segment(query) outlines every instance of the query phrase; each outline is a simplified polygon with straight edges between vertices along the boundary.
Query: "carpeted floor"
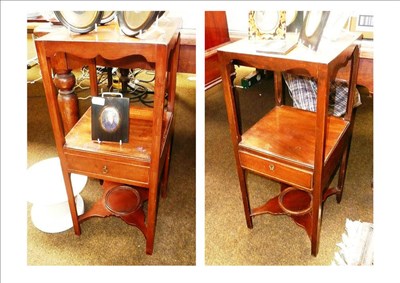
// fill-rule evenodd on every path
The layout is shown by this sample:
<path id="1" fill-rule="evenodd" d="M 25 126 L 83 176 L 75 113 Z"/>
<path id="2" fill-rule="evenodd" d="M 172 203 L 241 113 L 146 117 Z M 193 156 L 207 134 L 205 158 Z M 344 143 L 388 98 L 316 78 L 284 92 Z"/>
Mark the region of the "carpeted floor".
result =
<path id="1" fill-rule="evenodd" d="M 104 218 L 92 218 L 81 224 L 82 236 L 76 236 L 72 229 L 60 233 L 48 234 L 36 229 L 31 222 L 30 213 L 31 205 L 28 203 L 27 218 L 27 265 L 91 265 L 196 265 L 196 243 L 195 154 L 195 80 L 191 80 L 192 74 L 179 74 L 177 82 L 177 93 L 175 119 L 175 132 L 171 159 L 170 174 L 168 186 L 168 195 L 165 200 L 160 197 L 153 255 L 148 257 L 145 252 L 145 238 L 139 230 L 114 217 Z M 39 81 L 33 84 L 28 83 L 27 105 L 28 129 L 28 167 L 41 160 L 57 156 L 42 83 Z M 102 191 L 98 180 L 90 179 L 81 194 L 84 200 L 86 209 L 90 207 L 101 195 Z M 29 70 L 27 80 L 31 81 L 39 77 L 39 65 Z M 28 35 L 28 59 L 35 55 L 32 42 Z M 81 114 L 88 107 L 89 100 L 80 100 L 80 110 Z M 78 91 L 78 97 L 87 97 L 87 91 Z"/>
<path id="2" fill-rule="evenodd" d="M 319 253 L 317 257 L 311 256 L 310 242 L 304 230 L 300 228 L 287 216 L 274 216 L 266 214 L 253 218 L 254 228 L 249 230 L 246 225 L 236 169 L 222 89 L 221 84 L 208 90 L 205 95 L 205 164 L 206 168 L 205 179 L 206 194 L 205 207 L 205 265 L 330 265 L 338 248 L 336 244 L 340 241 L 345 228 L 346 219 L 373 222 L 373 191 L 371 184 L 373 177 L 373 99 L 362 93 L 362 103 L 357 112 L 345 186 L 342 202 L 338 205 L 334 197 L 328 198 L 324 206 Z M 238 89 L 242 113 L 243 129 L 247 128 L 260 118 L 274 104 L 272 79 L 267 79 L 247 90 Z M 248 184 L 251 205 L 255 207 L 262 204 L 279 192 L 279 185 L 259 176 L 248 173 Z M 249 69 L 240 67 L 235 84 L 240 84 L 240 78 L 250 73 Z"/>

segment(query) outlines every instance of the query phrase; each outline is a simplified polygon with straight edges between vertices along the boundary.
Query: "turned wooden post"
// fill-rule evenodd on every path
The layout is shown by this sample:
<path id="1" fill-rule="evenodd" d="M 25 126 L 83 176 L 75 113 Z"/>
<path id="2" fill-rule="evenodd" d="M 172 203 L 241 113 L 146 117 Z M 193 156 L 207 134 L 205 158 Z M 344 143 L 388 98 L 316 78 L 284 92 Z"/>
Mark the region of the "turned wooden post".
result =
<path id="1" fill-rule="evenodd" d="M 121 92 L 123 93 L 127 93 L 128 91 L 128 84 L 130 80 L 129 75 L 129 69 L 120 68 L 120 73 L 121 89 L 122 89 Z"/>
<path id="2" fill-rule="evenodd" d="M 75 125 L 79 118 L 79 109 L 78 98 L 74 92 L 74 88 L 76 80 L 74 74 L 69 70 L 55 70 L 54 83 L 58 91 L 58 102 L 60 110 L 63 123 L 64 129 L 66 135 L 74 125 Z"/>

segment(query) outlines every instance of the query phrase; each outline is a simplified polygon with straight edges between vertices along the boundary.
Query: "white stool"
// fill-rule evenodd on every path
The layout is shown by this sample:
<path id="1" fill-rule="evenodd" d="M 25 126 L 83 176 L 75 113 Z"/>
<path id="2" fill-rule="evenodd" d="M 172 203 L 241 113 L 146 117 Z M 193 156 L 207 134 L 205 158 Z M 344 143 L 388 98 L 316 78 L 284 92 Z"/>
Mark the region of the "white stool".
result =
<path id="1" fill-rule="evenodd" d="M 65 231 L 73 227 L 72 220 L 69 208 L 67 195 L 66 191 L 59 158 L 55 157 L 41 161 L 33 165 L 28 169 L 27 197 L 28 202 L 32 203 L 31 214 L 31 218 L 34 226 L 43 232 L 54 233 Z M 83 189 L 87 182 L 87 177 L 75 174 L 71 174 L 71 180 L 77 208 L 78 216 L 84 213 L 84 203 L 82 198 L 79 194 Z"/>

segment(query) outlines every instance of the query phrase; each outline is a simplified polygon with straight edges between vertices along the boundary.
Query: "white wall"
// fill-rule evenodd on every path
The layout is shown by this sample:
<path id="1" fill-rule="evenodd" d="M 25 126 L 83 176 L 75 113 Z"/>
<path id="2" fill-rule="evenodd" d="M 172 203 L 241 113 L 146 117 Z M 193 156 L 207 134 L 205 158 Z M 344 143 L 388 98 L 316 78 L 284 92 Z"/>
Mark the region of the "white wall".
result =
<path id="1" fill-rule="evenodd" d="M 201 15 L 196 15 L 195 17 L 192 13 L 188 13 L 184 11 L 176 11 L 170 10 L 172 11 L 168 11 L 168 15 L 172 17 L 178 17 L 182 19 L 182 28 L 185 29 L 196 29 L 198 24 L 198 17 Z"/>
<path id="2" fill-rule="evenodd" d="M 226 13 L 228 25 L 230 32 L 237 33 L 246 33 L 247 35 L 248 29 L 248 10 L 227 10 Z"/>

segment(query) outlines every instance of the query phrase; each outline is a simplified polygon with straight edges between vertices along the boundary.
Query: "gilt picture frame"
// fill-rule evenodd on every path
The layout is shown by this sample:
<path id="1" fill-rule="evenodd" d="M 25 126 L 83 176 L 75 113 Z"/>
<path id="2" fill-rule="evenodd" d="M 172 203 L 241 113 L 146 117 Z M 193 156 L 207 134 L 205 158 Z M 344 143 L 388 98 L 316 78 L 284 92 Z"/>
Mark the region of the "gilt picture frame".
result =
<path id="1" fill-rule="evenodd" d="M 248 16 L 248 38 L 252 40 L 270 40 L 285 39 L 286 31 L 286 11 L 258 11 L 250 10 Z"/>

